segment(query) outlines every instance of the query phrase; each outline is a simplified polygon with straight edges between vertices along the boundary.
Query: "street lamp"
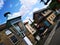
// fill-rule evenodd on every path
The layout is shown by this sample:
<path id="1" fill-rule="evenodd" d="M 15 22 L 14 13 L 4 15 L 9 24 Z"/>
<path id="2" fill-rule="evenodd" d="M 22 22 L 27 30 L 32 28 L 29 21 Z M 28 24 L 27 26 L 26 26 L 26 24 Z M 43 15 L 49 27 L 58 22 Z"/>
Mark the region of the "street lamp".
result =
<path id="1" fill-rule="evenodd" d="M 43 2 L 46 6 L 50 0 L 47 0 L 46 2 L 43 0 L 40 1 Z"/>

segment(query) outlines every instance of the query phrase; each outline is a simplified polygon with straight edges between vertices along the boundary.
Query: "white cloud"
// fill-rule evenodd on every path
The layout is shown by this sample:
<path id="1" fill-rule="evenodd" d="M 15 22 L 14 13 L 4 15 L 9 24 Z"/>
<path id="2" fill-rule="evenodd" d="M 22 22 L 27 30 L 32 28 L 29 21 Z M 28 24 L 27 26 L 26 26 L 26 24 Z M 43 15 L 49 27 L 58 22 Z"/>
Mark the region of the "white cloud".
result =
<path id="1" fill-rule="evenodd" d="M 33 14 L 33 12 L 40 10 L 38 7 L 35 8 L 28 14 L 31 15 Z"/>
<path id="2" fill-rule="evenodd" d="M 18 15 L 24 15 L 28 13 L 30 14 L 30 13 L 33 13 L 35 11 L 39 10 L 39 8 L 35 8 L 32 10 L 32 12 L 29 11 L 32 9 L 33 5 L 35 5 L 36 4 L 38 0 L 25 0 L 23 1 L 23 0 L 20 0 L 22 5 L 19 12 L 12 14 L 15 15 L 13 16 L 14 17 L 14 16 L 18 16 Z M 33 22 L 33 20 L 32 17 L 27 16 L 24 20 L 23 22 L 27 22 L 28 21 L 31 24 L 31 21 Z M 29 19 L 31 19 L 31 21 Z M 30 12 L 30 13 L 29 12 Z"/>
<path id="3" fill-rule="evenodd" d="M 0 0 L 0 9 L 3 7 L 4 3 L 4 1 L 2 0 Z"/>
<path id="4" fill-rule="evenodd" d="M 22 5 L 26 5 L 24 6 L 32 8 L 30 6 L 34 5 L 34 3 L 35 5 L 38 0 L 23 0 L 25 1 L 21 0 L 20 0 Z"/>
<path id="5" fill-rule="evenodd" d="M 25 0 L 23 1 L 23 0 L 20 0 L 20 3 L 23 5 L 21 7 L 18 12 L 12 14 L 12 19 L 13 17 L 23 16 L 23 15 L 26 15 L 27 13 L 29 13 L 28 15 L 32 15 L 34 11 L 36 11 L 42 8 L 35 7 L 33 10 L 31 11 L 32 8 L 36 3 L 39 3 L 38 0 Z M 32 16 L 27 18 L 26 16 L 26 19 L 24 21 L 30 21 L 27 19 L 30 18 L 31 20 L 34 20 L 32 19 Z M 43 8 L 46 8 L 50 4 L 51 1 L 49 2 L 48 5 L 45 6 Z M 16 5 L 18 5 L 18 3 Z M 31 12 L 30 12 L 31 11 Z"/>
<path id="6" fill-rule="evenodd" d="M 28 17 L 28 15 L 23 22 L 29 22 L 30 25 L 33 21 L 32 18 L 33 17 Z M 32 21 L 32 22 L 31 23 L 31 21 Z"/>
<path id="7" fill-rule="evenodd" d="M 26 17 L 24 21 L 22 22 L 29 22 L 29 17 Z"/>
<path id="8" fill-rule="evenodd" d="M 33 22 L 34 20 L 33 20 L 33 12 L 34 12 L 40 9 L 38 7 L 35 8 L 28 14 L 29 16 L 27 16 L 23 22 L 27 22 L 28 20 L 29 24 L 31 24 L 31 21 Z M 29 19 L 31 19 L 29 20 Z M 30 21 L 30 20 L 32 20 Z"/>
<path id="9" fill-rule="evenodd" d="M 22 5 L 20 9 L 20 14 L 23 15 L 27 14 L 32 8 L 34 4 L 35 5 L 36 4 L 38 0 L 23 0 L 25 1 L 21 0 L 20 1 Z"/>
<path id="10" fill-rule="evenodd" d="M 38 10 L 40 9 L 37 7 L 33 9 L 33 13 L 34 12 Z"/>
<path id="11" fill-rule="evenodd" d="M 52 0 L 50 0 L 48 4 L 42 8 L 45 8 L 50 4 Z"/>
<path id="12" fill-rule="evenodd" d="M 13 16 L 8 19 L 15 18 L 16 17 L 26 15 L 24 14 L 29 13 L 28 16 L 29 15 L 32 15 L 34 11 L 40 10 L 38 9 L 40 8 L 35 8 L 31 11 L 33 12 L 29 12 L 31 13 L 28 12 L 30 11 L 26 8 L 22 8 L 25 6 L 22 6 L 20 10 L 22 10 L 16 13 L 14 13 L 11 15 Z M 29 18 L 33 21 L 32 17 L 26 17 L 24 21 L 25 23 L 25 21 L 29 21 Z M 27 11 L 26 12 L 26 10 L 27 10 Z"/>
<path id="13" fill-rule="evenodd" d="M 21 0 L 20 1 L 20 2 L 22 5 L 18 12 L 12 14 L 12 18 L 19 16 L 25 15 L 25 14 L 29 13 L 32 8 L 37 2 L 39 0 L 23 0 L 25 1 Z"/>
<path id="14" fill-rule="evenodd" d="M 32 10 L 33 11 L 28 14 L 30 15 L 34 14 L 32 13 L 34 12 L 47 7 L 51 2 L 53 0 L 50 0 L 49 3 L 42 8 L 36 7 Z"/>
<path id="15" fill-rule="evenodd" d="M 12 19 L 13 17 L 18 17 L 18 16 L 26 15 L 27 13 L 29 13 L 28 15 L 32 15 L 34 11 L 36 11 L 39 10 L 41 8 L 35 7 L 32 11 L 31 10 L 33 6 L 37 3 L 38 3 L 38 0 L 25 0 L 23 1 L 23 0 L 20 0 L 20 3 L 23 5 L 21 7 L 18 12 L 12 14 Z M 26 19 L 24 21 L 29 21 L 29 19 L 28 18 L 30 18 L 31 20 L 34 20 L 32 19 L 32 16 L 31 17 L 26 17 Z M 51 1 L 49 2 L 48 5 L 44 6 L 44 8 L 47 7 L 50 4 Z M 18 5 L 18 3 L 16 5 Z M 31 12 L 30 11 L 31 11 Z M 30 12 L 30 13 L 29 12 Z"/>
<path id="16" fill-rule="evenodd" d="M 19 12 L 15 13 L 14 13 L 11 15 L 10 13 L 7 19 L 8 20 L 13 19 L 11 18 L 15 18 L 19 16 L 20 16 Z"/>

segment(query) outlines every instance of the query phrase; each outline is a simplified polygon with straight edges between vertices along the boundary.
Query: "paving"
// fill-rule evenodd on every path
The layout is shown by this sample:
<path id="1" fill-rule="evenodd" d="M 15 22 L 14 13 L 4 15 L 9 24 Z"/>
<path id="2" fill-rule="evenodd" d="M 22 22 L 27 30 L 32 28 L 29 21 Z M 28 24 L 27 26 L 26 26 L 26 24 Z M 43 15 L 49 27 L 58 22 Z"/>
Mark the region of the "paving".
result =
<path id="1" fill-rule="evenodd" d="M 50 27 L 44 38 L 39 41 L 38 41 L 37 45 L 44 45 L 44 44 L 50 33 L 55 25 L 54 25 Z"/>
<path id="2" fill-rule="evenodd" d="M 50 33 L 47 35 L 46 35 L 44 39 L 40 40 L 37 44 L 38 45 L 60 45 L 60 21 L 59 19 L 53 29 L 51 27 L 50 30 L 52 29 L 51 33 Z"/>
<path id="3" fill-rule="evenodd" d="M 51 32 L 49 36 L 45 42 L 45 44 L 43 45 L 60 45 L 60 21 L 58 21 L 54 28 Z"/>
<path id="4" fill-rule="evenodd" d="M 58 28 L 55 33 L 49 44 L 50 45 L 60 45 L 60 28 Z"/>

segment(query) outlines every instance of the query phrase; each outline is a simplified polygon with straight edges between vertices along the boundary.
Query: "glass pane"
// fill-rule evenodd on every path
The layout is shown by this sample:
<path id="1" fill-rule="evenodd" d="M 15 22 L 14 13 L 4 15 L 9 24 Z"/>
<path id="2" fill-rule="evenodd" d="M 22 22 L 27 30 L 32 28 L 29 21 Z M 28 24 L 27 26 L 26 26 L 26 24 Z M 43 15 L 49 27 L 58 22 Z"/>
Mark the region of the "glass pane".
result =
<path id="1" fill-rule="evenodd" d="M 18 24 L 20 28 L 22 31 L 25 30 L 25 27 L 23 23 L 21 22 L 18 23 Z"/>
<path id="2" fill-rule="evenodd" d="M 46 26 L 50 26 L 50 23 L 48 21 L 44 21 L 44 22 Z"/>
<path id="3" fill-rule="evenodd" d="M 8 35 L 12 33 L 10 30 L 6 30 L 5 32 L 7 36 Z"/>
<path id="4" fill-rule="evenodd" d="M 14 36 L 13 36 L 10 38 L 14 44 L 15 43 L 17 42 L 17 38 Z"/>

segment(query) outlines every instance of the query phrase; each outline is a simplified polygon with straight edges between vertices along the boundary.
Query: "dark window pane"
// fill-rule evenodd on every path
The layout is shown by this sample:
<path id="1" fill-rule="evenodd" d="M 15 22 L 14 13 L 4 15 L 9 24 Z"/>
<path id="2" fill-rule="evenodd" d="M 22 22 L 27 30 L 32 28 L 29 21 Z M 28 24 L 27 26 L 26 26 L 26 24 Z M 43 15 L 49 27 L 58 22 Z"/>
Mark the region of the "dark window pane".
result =
<path id="1" fill-rule="evenodd" d="M 44 30 L 43 26 L 41 29 L 40 27 L 40 30 Z"/>
<path id="2" fill-rule="evenodd" d="M 10 38 L 14 44 L 15 43 L 17 42 L 17 38 L 14 36 L 13 36 Z"/>
<path id="3" fill-rule="evenodd" d="M 44 21 L 45 25 L 49 27 L 50 25 L 51 24 L 47 21 Z"/>

